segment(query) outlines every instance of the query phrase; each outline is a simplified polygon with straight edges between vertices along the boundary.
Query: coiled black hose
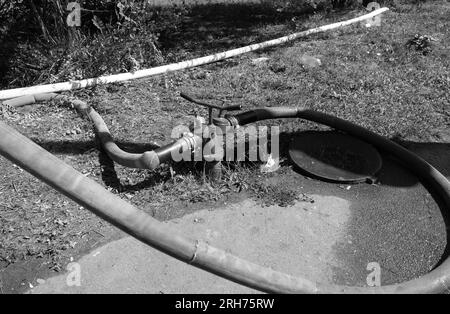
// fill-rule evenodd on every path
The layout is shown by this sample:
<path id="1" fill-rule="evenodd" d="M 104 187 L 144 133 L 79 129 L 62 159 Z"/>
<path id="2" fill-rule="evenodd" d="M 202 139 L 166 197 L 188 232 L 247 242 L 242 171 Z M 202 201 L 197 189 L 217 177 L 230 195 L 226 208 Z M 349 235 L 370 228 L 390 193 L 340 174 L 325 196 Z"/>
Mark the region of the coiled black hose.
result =
<path id="1" fill-rule="evenodd" d="M 197 148 L 201 145 L 201 139 L 197 136 L 192 135 L 188 141 L 186 138 L 181 138 L 174 142 L 151 151 L 147 151 L 139 154 L 127 152 L 123 150 L 115 143 L 111 134 L 106 124 L 100 115 L 90 106 L 86 103 L 78 99 L 74 99 L 70 97 L 53 93 L 43 94 L 29 95 L 5 101 L 2 104 L 14 107 L 20 107 L 44 101 L 57 100 L 65 101 L 71 103 L 77 111 L 86 116 L 90 119 L 105 151 L 112 160 L 121 165 L 126 167 L 133 168 L 148 169 L 152 170 L 156 168 L 162 163 L 172 160 L 172 152 L 180 154 L 185 151 L 189 152 Z"/>
<path id="2" fill-rule="evenodd" d="M 437 293 L 448 290 L 450 285 L 450 259 L 446 260 L 437 268 L 422 277 L 404 283 L 378 287 L 352 287 L 315 283 L 303 278 L 295 277 L 251 263 L 211 246 L 199 239 L 188 239 L 116 196 L 110 193 L 97 183 L 83 175 L 2 122 L 0 122 L 0 154 L 4 156 L 21 167 L 91 211 L 147 244 L 178 259 L 228 279 L 258 290 L 275 293 Z M 272 118 L 302 118 L 328 125 L 360 138 L 388 152 L 404 162 L 404 165 L 434 188 L 443 201 L 446 210 L 450 210 L 450 182 L 440 173 L 425 161 L 407 150 L 385 138 L 347 121 L 325 114 L 306 109 L 278 108 L 266 108 L 255 110 L 229 117 L 230 123 L 235 125 L 249 123 Z"/>

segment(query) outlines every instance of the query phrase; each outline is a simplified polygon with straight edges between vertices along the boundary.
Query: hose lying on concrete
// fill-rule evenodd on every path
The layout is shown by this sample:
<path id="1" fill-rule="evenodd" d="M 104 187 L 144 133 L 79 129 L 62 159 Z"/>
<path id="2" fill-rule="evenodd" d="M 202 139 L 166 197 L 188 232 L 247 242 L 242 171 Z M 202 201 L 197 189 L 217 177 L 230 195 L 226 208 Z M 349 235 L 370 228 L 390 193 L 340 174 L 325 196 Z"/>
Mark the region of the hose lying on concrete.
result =
<path id="1" fill-rule="evenodd" d="M 124 73 L 100 77 L 74 81 L 20 88 L 0 91 L 0 100 L 9 99 L 26 95 L 66 91 L 124 81 L 137 79 L 171 72 L 190 68 L 215 62 L 226 59 L 246 53 L 259 50 L 293 41 L 299 38 L 353 24 L 366 20 L 371 19 L 389 10 L 385 7 L 373 11 L 367 14 L 348 20 L 318 27 L 279 38 L 230 50 L 212 55 L 148 69 L 139 70 L 132 73 Z"/>
<path id="2" fill-rule="evenodd" d="M 246 286 L 267 292 L 278 293 L 437 293 L 449 290 L 450 282 L 450 259 L 446 260 L 437 268 L 422 277 L 404 283 L 378 287 L 352 287 L 315 283 L 303 278 L 295 277 L 249 262 L 211 246 L 202 240 L 192 240 L 180 235 L 175 231 L 146 214 L 120 198 L 107 191 L 96 182 L 86 177 L 4 123 L 0 121 L 0 154 L 89 210 L 145 243 L 180 260 Z M 425 161 L 407 150 L 385 138 L 354 124 L 326 114 L 306 109 L 278 108 L 259 109 L 228 117 L 230 125 L 239 125 L 272 118 L 303 118 L 337 128 L 371 143 L 398 158 L 413 172 L 428 183 L 442 199 L 446 210 L 450 209 L 450 183 L 442 174 Z"/>
<path id="3" fill-rule="evenodd" d="M 53 93 L 28 95 L 4 101 L 3 104 L 13 107 L 20 107 L 44 101 L 57 100 L 69 102 L 75 107 L 77 111 L 86 116 L 91 120 L 104 149 L 110 158 L 117 163 L 123 166 L 133 168 L 148 169 L 152 170 L 156 168 L 162 163 L 172 160 L 172 152 L 176 152 L 180 154 L 185 151 L 189 152 L 200 147 L 202 139 L 195 135 L 191 134 L 185 136 L 172 143 L 154 150 L 145 152 L 140 154 L 129 153 L 119 148 L 114 141 L 110 132 L 106 124 L 99 114 L 90 106 L 86 103 L 78 99 L 74 99 L 70 97 Z"/>

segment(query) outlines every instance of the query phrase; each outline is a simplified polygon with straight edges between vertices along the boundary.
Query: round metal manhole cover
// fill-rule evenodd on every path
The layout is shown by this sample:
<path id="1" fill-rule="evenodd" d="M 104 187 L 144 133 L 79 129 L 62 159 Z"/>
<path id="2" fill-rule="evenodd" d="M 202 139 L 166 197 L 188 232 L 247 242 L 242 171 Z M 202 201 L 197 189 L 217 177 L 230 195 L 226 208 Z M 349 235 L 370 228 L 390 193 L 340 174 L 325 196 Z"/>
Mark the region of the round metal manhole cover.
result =
<path id="1" fill-rule="evenodd" d="M 371 182 L 377 181 L 375 176 L 382 166 L 382 159 L 378 151 L 371 145 L 360 140 L 345 134 L 336 132 L 321 132 L 312 131 L 300 133 L 294 136 L 291 140 L 289 150 L 289 154 L 291 159 L 299 171 L 308 176 L 319 179 L 332 182 L 350 183 Z"/>

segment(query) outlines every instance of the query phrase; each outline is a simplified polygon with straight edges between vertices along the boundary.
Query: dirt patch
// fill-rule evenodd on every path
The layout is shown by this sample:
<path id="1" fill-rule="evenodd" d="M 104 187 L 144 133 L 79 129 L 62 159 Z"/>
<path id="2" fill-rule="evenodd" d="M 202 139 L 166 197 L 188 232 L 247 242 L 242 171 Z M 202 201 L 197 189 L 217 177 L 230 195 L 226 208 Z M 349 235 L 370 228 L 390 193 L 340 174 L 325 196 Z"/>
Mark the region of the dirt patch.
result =
<path id="1" fill-rule="evenodd" d="M 282 185 L 278 184 L 274 185 L 267 181 L 266 182 L 258 183 L 253 184 L 251 188 L 252 193 L 252 197 L 258 201 L 262 206 L 271 206 L 275 205 L 277 206 L 284 207 L 293 206 L 296 201 L 301 201 L 305 202 L 314 203 L 314 199 L 309 196 L 299 192 L 298 188 L 290 186 L 286 184 Z"/>

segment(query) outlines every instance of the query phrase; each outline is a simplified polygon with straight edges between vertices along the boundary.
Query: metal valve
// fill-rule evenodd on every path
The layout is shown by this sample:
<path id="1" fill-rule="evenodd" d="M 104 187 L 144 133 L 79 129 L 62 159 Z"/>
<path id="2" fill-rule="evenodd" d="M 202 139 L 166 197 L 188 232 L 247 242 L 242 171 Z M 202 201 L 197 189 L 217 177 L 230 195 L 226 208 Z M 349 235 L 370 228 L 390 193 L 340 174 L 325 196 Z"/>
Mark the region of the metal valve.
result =
<path id="1" fill-rule="evenodd" d="M 208 112 L 209 114 L 208 123 L 209 125 L 213 124 L 213 109 L 215 109 L 219 110 L 218 118 L 219 117 L 224 117 L 227 111 L 234 111 L 241 110 L 243 106 L 239 105 L 236 105 L 220 106 L 203 102 L 195 99 L 189 96 L 182 92 L 181 91 L 180 96 L 183 98 L 189 101 L 194 103 L 208 108 Z"/>

